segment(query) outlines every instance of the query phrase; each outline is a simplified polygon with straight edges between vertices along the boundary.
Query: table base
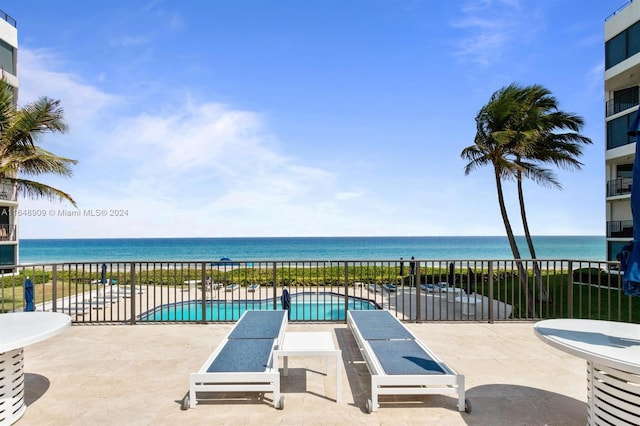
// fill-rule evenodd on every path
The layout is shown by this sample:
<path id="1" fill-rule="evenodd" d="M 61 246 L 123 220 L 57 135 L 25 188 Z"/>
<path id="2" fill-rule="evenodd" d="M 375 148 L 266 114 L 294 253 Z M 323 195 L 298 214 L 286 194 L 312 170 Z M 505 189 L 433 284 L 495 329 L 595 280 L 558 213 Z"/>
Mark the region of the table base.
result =
<path id="1" fill-rule="evenodd" d="M 588 361 L 587 381 L 588 391 L 587 395 L 588 401 L 588 425 L 613 424 L 619 424 L 640 425 L 640 414 L 638 410 L 640 403 L 640 375 L 619 370 Z"/>
<path id="2" fill-rule="evenodd" d="M 26 407 L 24 400 L 24 362 L 23 347 L 6 352 L 0 353 L 0 425 L 9 425 L 15 423 L 24 414 Z"/>

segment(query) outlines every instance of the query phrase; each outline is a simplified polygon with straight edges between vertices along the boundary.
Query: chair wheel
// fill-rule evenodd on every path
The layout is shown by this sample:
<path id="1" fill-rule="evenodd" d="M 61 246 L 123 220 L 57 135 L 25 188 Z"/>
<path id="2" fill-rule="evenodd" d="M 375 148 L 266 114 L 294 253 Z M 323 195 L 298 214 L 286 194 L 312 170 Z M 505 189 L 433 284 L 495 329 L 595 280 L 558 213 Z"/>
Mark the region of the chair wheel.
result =
<path id="1" fill-rule="evenodd" d="M 467 399 L 465 399 L 465 404 L 464 411 L 471 414 L 472 408 L 470 401 Z"/>
<path id="2" fill-rule="evenodd" d="M 283 410 L 284 408 L 284 396 L 281 396 L 279 400 L 279 401 L 276 402 L 275 408 L 279 410 Z"/>
<path id="3" fill-rule="evenodd" d="M 372 411 L 373 405 L 372 407 L 372 402 L 369 398 L 366 403 L 366 409 L 367 413 L 371 413 Z"/>

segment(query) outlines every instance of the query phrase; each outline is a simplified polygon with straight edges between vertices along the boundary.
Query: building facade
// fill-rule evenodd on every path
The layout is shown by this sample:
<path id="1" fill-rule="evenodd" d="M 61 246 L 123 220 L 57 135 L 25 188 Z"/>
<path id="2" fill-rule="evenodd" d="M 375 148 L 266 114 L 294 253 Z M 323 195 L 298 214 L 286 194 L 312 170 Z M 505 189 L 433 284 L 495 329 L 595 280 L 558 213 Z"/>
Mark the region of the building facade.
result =
<path id="1" fill-rule="evenodd" d="M 0 271 L 5 272 L 12 271 L 11 266 L 19 263 L 18 248 L 19 243 L 18 234 L 18 202 L 17 191 L 13 185 L 5 181 L 0 181 Z M 0 67 L 1 77 L 14 88 L 14 97 L 17 102 L 18 90 L 17 64 L 18 44 L 17 24 L 15 20 L 0 9 Z"/>

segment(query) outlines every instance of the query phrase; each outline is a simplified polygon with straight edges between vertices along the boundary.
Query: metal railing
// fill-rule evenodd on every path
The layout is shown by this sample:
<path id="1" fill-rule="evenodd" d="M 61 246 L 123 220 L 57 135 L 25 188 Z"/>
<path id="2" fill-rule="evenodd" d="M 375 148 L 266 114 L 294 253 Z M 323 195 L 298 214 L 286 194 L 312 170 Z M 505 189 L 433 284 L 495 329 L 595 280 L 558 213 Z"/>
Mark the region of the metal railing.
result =
<path id="1" fill-rule="evenodd" d="M 607 196 L 609 197 L 630 194 L 632 187 L 632 177 L 625 177 L 623 178 L 618 178 L 607 182 Z"/>
<path id="2" fill-rule="evenodd" d="M 635 92 L 631 93 L 612 99 L 607 100 L 605 104 L 605 117 L 609 117 L 616 114 L 636 106 L 640 103 L 637 88 L 636 88 Z"/>
<path id="3" fill-rule="evenodd" d="M 16 233 L 17 228 L 16 225 L 0 224 L 0 241 L 16 241 L 17 231 Z"/>
<path id="4" fill-rule="evenodd" d="M 633 220 L 624 220 L 622 221 L 607 221 L 607 237 L 612 238 L 633 238 Z"/>
<path id="5" fill-rule="evenodd" d="M 0 18 L 4 20 L 14 27 L 14 28 L 17 27 L 17 23 L 16 20 L 6 13 L 4 11 L 0 10 Z"/>
<path id="6" fill-rule="evenodd" d="M 69 313 L 75 323 L 211 322 L 236 320 L 245 309 L 283 309 L 282 290 L 287 289 L 291 296 L 290 321 L 344 321 L 346 309 L 389 309 L 405 321 L 507 321 L 546 318 L 591 318 L 621 321 L 640 322 L 640 298 L 633 299 L 623 294 L 618 262 L 567 260 L 415 260 L 414 265 L 397 260 L 321 261 L 277 261 L 229 262 L 209 261 L 187 262 L 125 262 L 44 264 L 15 266 L 15 273 L 0 275 L 0 312 L 23 311 L 30 300 L 27 278 L 33 286 L 33 305 L 36 311 L 53 311 Z"/>

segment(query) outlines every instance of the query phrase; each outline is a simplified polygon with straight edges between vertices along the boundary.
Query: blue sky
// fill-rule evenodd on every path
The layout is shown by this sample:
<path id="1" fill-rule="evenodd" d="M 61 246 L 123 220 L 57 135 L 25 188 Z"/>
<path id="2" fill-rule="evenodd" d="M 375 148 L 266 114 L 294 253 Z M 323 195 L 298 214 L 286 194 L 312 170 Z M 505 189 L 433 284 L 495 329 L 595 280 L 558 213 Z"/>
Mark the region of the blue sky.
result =
<path id="1" fill-rule="evenodd" d="M 42 147 L 79 161 L 72 179 L 41 178 L 75 197 L 81 216 L 64 216 L 72 205 L 44 200 L 21 201 L 20 238 L 306 236 L 343 236 L 380 235 L 403 236 L 504 235 L 491 168 L 465 176 L 461 150 L 474 142 L 476 114 L 496 90 L 511 83 L 544 85 L 558 98 L 561 109 L 582 115 L 586 123 L 582 133 L 593 140 L 582 156 L 582 172 L 556 171 L 564 190 L 550 189 L 526 181 L 525 194 L 532 233 L 540 235 L 603 235 L 605 227 L 604 176 L 604 19 L 624 4 L 625 0 L 450 0 L 167 1 L 113 0 L 108 2 L 36 1 L 3 3 L 0 7 L 18 21 L 20 104 L 45 96 L 61 100 L 70 129 L 68 134 L 44 138 Z M 505 192 L 515 232 L 522 235 L 514 183 L 506 183 Z M 126 216 L 89 216 L 84 211 L 126 212 Z M 29 217 L 29 211 L 45 212 L 39 217 Z"/>

